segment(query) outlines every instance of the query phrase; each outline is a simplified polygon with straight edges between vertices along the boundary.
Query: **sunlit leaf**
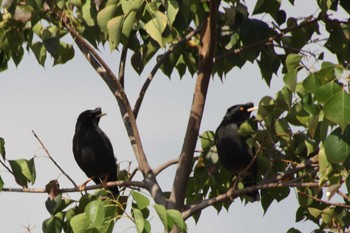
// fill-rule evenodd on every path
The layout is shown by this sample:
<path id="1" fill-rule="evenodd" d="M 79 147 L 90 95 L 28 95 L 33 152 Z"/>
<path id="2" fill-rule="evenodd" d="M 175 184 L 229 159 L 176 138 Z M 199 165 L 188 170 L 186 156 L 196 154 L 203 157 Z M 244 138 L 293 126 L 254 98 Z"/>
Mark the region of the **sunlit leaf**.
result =
<path id="1" fill-rule="evenodd" d="M 297 70 L 295 69 L 288 72 L 288 73 L 284 75 L 283 80 L 286 86 L 290 91 L 295 92 L 297 83 Z"/>
<path id="2" fill-rule="evenodd" d="M 97 17 L 97 22 L 99 26 L 103 32 L 108 33 L 108 30 L 107 25 L 108 21 L 112 19 L 113 18 L 117 8 L 117 5 L 111 4 L 112 5 L 108 5 L 102 9 L 102 10 L 98 12 Z"/>
<path id="3" fill-rule="evenodd" d="M 82 14 L 83 18 L 85 21 L 87 25 L 91 27 L 95 25 L 95 19 L 96 10 L 94 6 L 92 4 L 92 0 L 86 0 L 82 7 Z"/>
<path id="4" fill-rule="evenodd" d="M 138 192 L 134 191 L 132 191 L 131 194 L 134 200 L 137 204 L 138 205 L 138 209 L 142 210 L 143 209 L 149 206 L 150 203 L 148 198 Z"/>
<path id="5" fill-rule="evenodd" d="M 138 233 L 142 233 L 144 229 L 145 224 L 145 220 L 140 210 L 136 209 L 133 209 L 133 214 L 135 222 L 135 223 L 137 230 Z"/>
<path id="6" fill-rule="evenodd" d="M 286 65 L 288 72 L 295 70 L 299 67 L 299 64 L 303 56 L 302 56 L 298 54 L 288 54 L 288 55 L 285 62 L 286 62 Z"/>
<path id="7" fill-rule="evenodd" d="M 154 18 L 147 22 L 144 26 L 144 28 L 148 34 L 149 35 L 162 47 L 163 45 L 162 33 L 166 27 L 167 20 L 168 20 L 166 15 L 158 11 L 157 11 Z"/>
<path id="8" fill-rule="evenodd" d="M 108 21 L 107 26 L 107 30 L 109 38 L 110 49 L 112 50 L 118 47 L 119 41 L 120 43 L 120 38 L 122 26 L 123 16 L 117 16 Z"/>
<path id="9" fill-rule="evenodd" d="M 169 0 L 167 1 L 166 2 L 166 9 L 169 21 L 170 26 L 172 26 L 173 22 L 175 21 L 177 14 L 179 10 L 179 8 L 178 1 L 174 0 Z"/>
<path id="10" fill-rule="evenodd" d="M 36 178 L 36 174 L 34 162 L 34 158 L 33 158 L 29 160 L 24 159 L 12 160 L 8 160 L 9 162 L 16 179 L 16 182 L 20 185 L 26 187 L 28 187 L 27 183 L 29 182 L 33 184 L 34 183 Z"/>
<path id="11" fill-rule="evenodd" d="M 168 209 L 167 212 L 168 218 L 171 218 L 172 220 L 175 224 L 180 230 L 181 232 L 185 232 L 187 228 L 186 224 L 183 219 L 181 213 L 177 210 L 172 209 Z"/>
<path id="12" fill-rule="evenodd" d="M 99 226 L 103 223 L 104 219 L 104 217 L 105 203 L 99 199 L 94 201 L 93 201 L 88 204 L 85 209 L 85 212 L 87 220 L 89 223 L 89 227 L 94 228 Z"/>
<path id="13" fill-rule="evenodd" d="M 172 229 L 168 229 L 168 223 L 167 212 L 164 206 L 159 204 L 155 204 L 154 207 L 158 215 L 161 220 L 161 221 L 166 229 L 170 230 Z"/>
<path id="14" fill-rule="evenodd" d="M 70 226 L 72 227 L 74 233 L 86 233 L 89 222 L 88 223 L 86 215 L 85 213 L 81 213 L 81 214 L 76 215 L 72 218 L 70 222 Z"/>

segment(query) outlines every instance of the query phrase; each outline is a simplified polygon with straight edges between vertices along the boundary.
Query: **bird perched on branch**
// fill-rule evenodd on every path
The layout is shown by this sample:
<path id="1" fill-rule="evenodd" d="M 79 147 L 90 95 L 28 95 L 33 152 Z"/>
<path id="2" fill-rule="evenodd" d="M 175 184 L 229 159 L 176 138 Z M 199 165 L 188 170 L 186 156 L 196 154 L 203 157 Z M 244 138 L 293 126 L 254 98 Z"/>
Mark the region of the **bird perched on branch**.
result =
<path id="1" fill-rule="evenodd" d="M 99 125 L 100 118 L 106 114 L 102 113 L 101 108 L 97 108 L 93 110 L 87 110 L 81 113 L 78 117 L 75 130 L 75 134 L 73 138 L 73 153 L 76 161 L 79 166 L 90 179 L 81 186 L 84 186 L 92 179 L 96 184 L 105 183 L 109 181 L 117 181 L 117 170 L 116 159 L 114 156 L 112 144 L 104 132 L 100 129 Z M 116 196 L 120 193 L 118 187 L 107 188 Z"/>
<path id="2" fill-rule="evenodd" d="M 249 119 L 251 111 L 255 110 L 253 103 L 247 103 L 245 104 L 235 105 L 229 108 L 221 123 L 217 129 L 215 135 L 215 142 L 217 149 L 219 159 L 223 167 L 229 171 L 236 175 L 242 175 L 242 181 L 245 187 L 254 185 L 256 184 L 257 168 L 256 163 L 253 163 L 250 168 L 245 174 L 241 174 L 248 166 L 252 162 L 253 156 L 246 142 L 246 138 L 242 137 L 239 133 L 239 128 L 243 122 Z M 259 199 L 259 194 L 257 190 L 253 192 L 246 194 L 254 201 Z"/>

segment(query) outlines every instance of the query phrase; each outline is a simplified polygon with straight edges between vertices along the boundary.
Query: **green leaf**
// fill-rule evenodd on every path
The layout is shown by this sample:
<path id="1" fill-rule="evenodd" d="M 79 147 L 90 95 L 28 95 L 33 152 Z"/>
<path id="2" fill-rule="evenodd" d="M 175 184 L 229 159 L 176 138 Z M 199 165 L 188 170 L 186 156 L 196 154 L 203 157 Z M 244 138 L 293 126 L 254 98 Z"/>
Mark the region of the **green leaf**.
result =
<path id="1" fill-rule="evenodd" d="M 6 157 L 4 156 L 6 156 L 5 145 L 5 140 L 4 139 L 0 137 L 0 154 L 2 157 L 4 161 Z"/>
<path id="2" fill-rule="evenodd" d="M 215 144 L 214 141 L 215 140 L 214 137 L 214 132 L 212 131 L 205 131 L 201 136 L 200 138 L 201 142 L 202 149 L 203 151 L 207 151 Z"/>
<path id="3" fill-rule="evenodd" d="M 164 226 L 168 231 L 172 229 L 168 229 L 168 223 L 167 212 L 164 206 L 163 205 L 155 204 L 154 207 Z"/>
<path id="4" fill-rule="evenodd" d="M 137 230 L 138 233 L 142 233 L 144 229 L 145 225 L 145 220 L 140 210 L 136 209 L 133 209 L 133 214 L 135 222 L 135 223 Z"/>
<path id="5" fill-rule="evenodd" d="M 286 86 L 290 91 L 295 92 L 297 84 L 297 70 L 295 69 L 288 72 L 288 73 L 284 75 L 283 80 Z"/>
<path id="6" fill-rule="evenodd" d="M 134 200 L 137 204 L 139 209 L 141 210 L 149 206 L 150 203 L 148 198 L 143 195 L 137 192 L 133 191 L 132 190 L 131 194 Z"/>
<path id="7" fill-rule="evenodd" d="M 94 19 L 96 15 L 96 9 L 92 4 L 92 0 L 86 0 L 82 7 L 82 14 L 83 18 L 87 25 L 91 27 L 95 26 L 95 21 Z"/>
<path id="8" fill-rule="evenodd" d="M 168 17 L 170 26 L 172 26 L 173 22 L 174 22 L 179 11 L 179 6 L 178 1 L 174 0 L 169 0 L 165 2 L 166 10 Z"/>
<path id="9" fill-rule="evenodd" d="M 122 34 L 128 39 L 132 30 L 135 20 L 137 11 L 139 10 L 143 10 L 141 8 L 142 0 L 135 0 L 131 1 L 123 1 L 122 4 L 122 9 L 125 15 L 125 17 L 122 28 Z"/>
<path id="10" fill-rule="evenodd" d="M 321 85 L 321 83 L 317 77 L 314 73 L 312 73 L 302 82 L 304 83 L 302 83 L 305 89 L 312 93 L 314 93 L 318 90 Z"/>
<path id="11" fill-rule="evenodd" d="M 58 47 L 57 53 L 55 54 L 53 54 L 54 60 L 54 65 L 60 64 L 64 64 L 65 63 L 74 57 L 74 51 L 73 46 L 62 41 L 60 41 Z"/>
<path id="12" fill-rule="evenodd" d="M 104 217 L 105 203 L 99 199 L 96 200 L 91 202 L 86 206 L 85 210 L 86 218 L 89 223 L 89 227 L 94 228 L 96 228 L 102 224 L 104 220 Z"/>
<path id="13" fill-rule="evenodd" d="M 180 212 L 178 210 L 170 209 L 168 210 L 167 211 L 168 218 L 171 218 L 175 224 L 179 229 L 182 232 L 186 232 L 186 230 L 187 228 L 185 223 Z"/>
<path id="14" fill-rule="evenodd" d="M 53 215 L 59 212 L 61 212 L 68 206 L 73 202 L 71 199 L 62 198 L 62 194 L 58 194 L 60 195 L 56 196 L 54 200 L 51 200 L 49 197 L 45 203 L 47 209 L 51 215 Z"/>
<path id="15" fill-rule="evenodd" d="M 312 207 L 308 208 L 308 210 L 311 216 L 312 216 L 317 219 L 319 217 L 322 212 L 321 210 L 314 208 L 310 208 Z"/>
<path id="16" fill-rule="evenodd" d="M 342 133 L 342 131 L 339 127 L 337 128 L 333 131 L 331 133 L 326 139 L 324 143 L 325 152 L 327 157 L 328 161 L 336 164 L 343 163 L 348 157 L 350 153 L 350 126 L 348 126 Z"/>
<path id="17" fill-rule="evenodd" d="M 148 34 L 149 35 L 162 47 L 163 43 L 162 34 L 165 29 L 167 25 L 167 20 L 168 20 L 166 15 L 159 11 L 158 10 L 155 14 L 155 17 L 153 18 L 144 25 L 144 28 Z"/>
<path id="18" fill-rule="evenodd" d="M 14 173 L 17 184 L 22 185 L 20 186 L 28 187 L 28 182 L 30 182 L 34 184 L 36 177 L 36 173 L 35 169 L 34 158 L 33 158 L 29 160 L 24 159 L 12 160 L 8 160 L 12 169 L 13 173 Z"/>
<path id="19" fill-rule="evenodd" d="M 347 92 L 343 91 L 338 92 L 328 99 L 324 106 L 324 113 L 326 118 L 335 123 L 339 124 L 339 125 L 343 131 L 350 123 L 350 96 Z"/>
<path id="20" fill-rule="evenodd" d="M 323 84 L 331 81 L 335 79 L 336 78 L 335 73 L 335 71 L 336 65 L 332 63 L 328 62 L 323 62 L 322 65 L 321 69 L 316 73 L 319 79 Z"/>
<path id="21" fill-rule="evenodd" d="M 336 93 L 342 90 L 341 86 L 337 83 L 333 81 L 331 82 L 329 82 L 323 85 L 316 90 L 315 95 L 316 100 L 322 104 L 323 104 L 332 96 Z"/>
<path id="22" fill-rule="evenodd" d="M 112 5 L 108 5 L 102 9 L 102 10 L 98 12 L 97 17 L 97 22 L 99 26 L 103 32 L 108 33 L 108 30 L 107 25 L 108 21 L 112 19 L 113 18 L 117 8 L 117 5 L 113 4 Z"/>
<path id="23" fill-rule="evenodd" d="M 63 228 L 63 219 L 64 217 L 62 213 L 57 213 L 57 214 L 48 219 L 45 220 L 42 225 L 42 229 L 44 233 L 61 233 L 61 232 Z"/>
<path id="24" fill-rule="evenodd" d="M 0 175 L 0 193 L 2 191 L 4 184 L 3 180 L 2 179 Z"/>
<path id="25" fill-rule="evenodd" d="M 308 207 L 312 204 L 314 200 L 311 198 L 307 196 L 303 195 L 299 193 L 298 196 L 299 205 L 303 207 Z M 305 193 L 310 196 L 313 196 L 312 189 L 308 188 L 303 188 L 300 190 L 304 193 Z"/>
<path id="26" fill-rule="evenodd" d="M 119 41 L 120 43 L 120 38 L 122 26 L 123 16 L 117 16 L 108 21 L 107 26 L 107 33 L 108 31 L 110 49 L 112 50 L 118 47 Z"/>
<path id="27" fill-rule="evenodd" d="M 267 189 L 263 189 L 262 191 L 261 189 L 261 204 L 263 208 L 264 212 L 265 215 L 267 211 L 272 202 L 273 202 L 274 198 L 270 196 L 268 191 Z"/>
<path id="28" fill-rule="evenodd" d="M 85 233 L 87 232 L 88 224 L 87 218 L 85 213 L 80 213 L 82 214 L 75 215 L 70 221 L 70 225 L 72 228 L 74 233 Z"/>
<path id="29" fill-rule="evenodd" d="M 32 50 L 39 64 L 44 67 L 46 58 L 46 49 L 43 43 L 41 42 L 35 42 L 31 47 Z"/>
<path id="30" fill-rule="evenodd" d="M 302 232 L 295 228 L 292 228 L 288 229 L 287 233 L 302 233 Z"/>
<path id="31" fill-rule="evenodd" d="M 301 60 L 304 57 L 298 54 L 289 54 L 286 59 L 286 63 L 287 71 L 289 72 L 295 70 L 299 67 L 299 64 Z"/>

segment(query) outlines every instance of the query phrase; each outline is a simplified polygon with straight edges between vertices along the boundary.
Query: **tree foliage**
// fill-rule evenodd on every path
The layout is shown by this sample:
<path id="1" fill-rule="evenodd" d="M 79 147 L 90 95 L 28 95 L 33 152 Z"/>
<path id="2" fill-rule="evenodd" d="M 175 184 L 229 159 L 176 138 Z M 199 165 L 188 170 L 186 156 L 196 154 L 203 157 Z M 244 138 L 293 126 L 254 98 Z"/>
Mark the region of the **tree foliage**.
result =
<path id="1" fill-rule="evenodd" d="M 54 65 L 63 64 L 74 58 L 77 48 L 83 53 L 111 90 L 117 101 L 144 181 L 133 181 L 133 175 L 124 170 L 119 172 L 120 181 L 107 184 L 129 187 L 132 191 L 127 191 L 116 200 L 109 199 L 106 191 L 83 195 L 77 203 L 62 196 L 68 189 L 60 189 L 56 183 L 47 186 L 46 191 L 51 195 L 46 204 L 51 217 L 43 222 L 43 232 L 112 232 L 114 223 L 124 214 L 135 223 L 137 232 L 151 232 L 151 225 L 148 219 L 150 208 L 154 208 L 167 231 L 186 232 L 185 220 L 192 216 L 197 222 L 203 209 L 212 205 L 219 212 L 224 208 L 228 209 L 233 199 L 240 197 L 245 200 L 245 193 L 259 188 L 261 195 L 261 206 L 266 212 L 273 201 L 279 202 L 287 197 L 293 188 L 298 194 L 299 207 L 296 213 L 296 222 L 307 220 L 317 224 L 319 232 L 330 230 L 344 232 L 350 224 L 350 175 L 350 99 L 348 86 L 350 52 L 349 3 L 345 0 L 316 0 L 318 10 L 312 15 L 301 17 L 290 15 L 279 0 L 258 0 L 253 9 L 249 9 L 244 1 L 235 0 L 231 1 L 167 0 L 163 1 L 119 0 L 96 1 L 88 0 L 66 0 L 50 1 L 30 0 L 20 1 L 15 0 L 4 3 L 0 18 L 0 71 L 5 71 L 10 60 L 17 65 L 21 62 L 25 50 L 34 54 L 39 64 L 45 67 L 47 57 L 52 56 Z M 214 128 L 204 132 L 200 137 L 202 152 L 199 157 L 193 157 L 210 77 L 223 79 L 234 67 L 243 67 L 247 61 L 259 66 L 262 77 L 268 86 L 274 76 L 282 76 L 285 85 L 273 96 L 265 96 L 260 101 L 257 116 L 242 125 L 240 129 L 241 134 L 253 136 L 246 143 L 255 150 L 254 160 L 258 162 L 259 182 L 255 187 L 244 187 L 238 178 L 221 168 L 214 143 Z M 178 167 L 172 190 L 163 191 L 157 182 L 157 175 L 171 163 L 155 169 L 150 168 L 143 151 L 136 120 L 145 92 L 159 68 L 169 79 L 176 71 L 181 78 L 187 73 L 197 77 L 197 88 L 195 92 L 183 148 L 176 162 Z M 8 160 L 5 151 L 5 140 L 0 138 L 1 164 L 14 175 L 18 184 L 25 190 L 35 182 L 35 159 Z M 137 73 L 144 76 L 144 67 L 154 65 L 143 86 L 133 109 L 123 88 L 127 76 L 125 65 L 129 52 L 131 65 Z M 100 46 L 108 46 L 111 51 L 120 51 L 121 56 L 118 76 L 111 71 L 97 51 Z M 152 201 L 136 191 L 135 187 L 142 188 L 150 193 Z M 0 176 L 0 190 L 9 191 L 5 186 Z M 347 16 L 343 19 L 333 14 L 340 11 Z M 294 6 L 295 0 L 289 0 L 289 5 Z M 292 227 L 289 232 L 300 232 Z M 131 210 L 127 214 L 127 205 Z"/>

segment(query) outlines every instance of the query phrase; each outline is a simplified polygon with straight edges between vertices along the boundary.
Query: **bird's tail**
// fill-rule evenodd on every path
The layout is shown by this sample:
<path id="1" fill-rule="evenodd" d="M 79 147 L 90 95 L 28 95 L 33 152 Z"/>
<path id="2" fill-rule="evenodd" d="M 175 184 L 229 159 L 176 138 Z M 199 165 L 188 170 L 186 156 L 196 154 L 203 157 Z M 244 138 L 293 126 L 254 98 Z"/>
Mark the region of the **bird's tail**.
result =
<path id="1" fill-rule="evenodd" d="M 257 184 L 256 176 L 255 174 L 251 174 L 244 177 L 243 182 L 244 187 L 246 187 L 253 186 Z M 253 202 L 261 200 L 260 199 L 260 195 L 258 190 L 254 190 L 256 191 L 249 192 L 245 194 L 249 197 L 249 201 Z"/>
<path id="2" fill-rule="evenodd" d="M 112 193 L 115 198 L 119 196 L 119 189 L 116 185 L 115 187 L 109 187 L 108 190 L 112 192 Z M 117 180 L 116 176 L 112 178 L 108 177 L 107 180 L 108 182 L 112 181 L 116 181 Z"/>
<path id="3" fill-rule="evenodd" d="M 119 196 L 119 188 L 117 187 L 112 187 L 107 189 L 110 190 L 114 196 L 115 197 Z"/>

